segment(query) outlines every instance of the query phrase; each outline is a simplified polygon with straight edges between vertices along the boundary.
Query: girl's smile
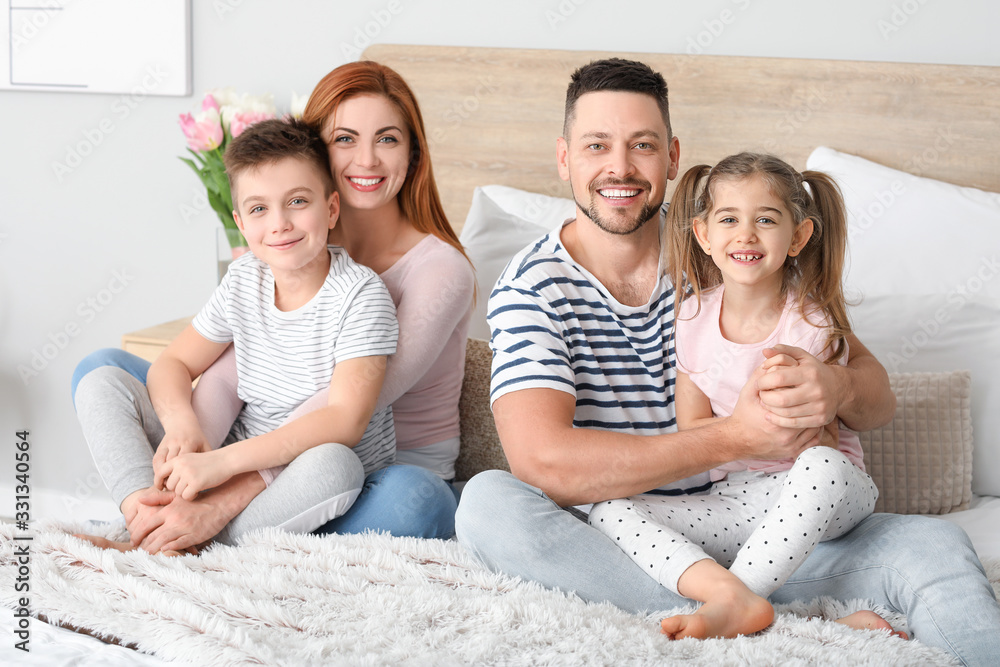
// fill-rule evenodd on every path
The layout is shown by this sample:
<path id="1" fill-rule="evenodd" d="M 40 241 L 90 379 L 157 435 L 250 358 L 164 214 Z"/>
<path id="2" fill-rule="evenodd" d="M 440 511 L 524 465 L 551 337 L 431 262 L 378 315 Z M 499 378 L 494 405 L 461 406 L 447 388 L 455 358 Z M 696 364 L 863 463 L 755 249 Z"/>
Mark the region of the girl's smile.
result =
<path id="1" fill-rule="evenodd" d="M 780 292 L 786 258 L 797 255 L 812 233 L 812 221 L 808 219 L 797 225 L 782 200 L 773 194 L 764 179 L 757 176 L 742 179 L 724 178 L 714 182 L 712 196 L 714 208 L 705 215 L 706 220 L 696 220 L 694 227 L 699 244 L 719 268 L 728 287 L 739 285 L 757 290 L 773 291 L 776 297 Z"/>

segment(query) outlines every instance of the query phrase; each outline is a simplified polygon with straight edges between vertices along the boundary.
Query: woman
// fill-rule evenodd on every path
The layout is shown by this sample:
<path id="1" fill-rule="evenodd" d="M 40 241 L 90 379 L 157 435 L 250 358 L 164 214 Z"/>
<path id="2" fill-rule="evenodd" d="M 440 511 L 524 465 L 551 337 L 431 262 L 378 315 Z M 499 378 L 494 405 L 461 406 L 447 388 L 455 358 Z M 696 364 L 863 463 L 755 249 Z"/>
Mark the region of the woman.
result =
<path id="1" fill-rule="evenodd" d="M 458 403 L 463 375 L 466 341 L 475 287 L 473 269 L 444 214 L 432 172 L 422 118 L 413 93 L 396 71 L 370 61 L 343 64 L 321 80 L 311 95 L 303 119 L 319 129 L 327 143 L 342 209 L 329 242 L 343 246 L 354 260 L 375 270 L 386 283 L 397 309 L 400 331 L 396 355 L 391 356 L 378 406 L 392 405 L 396 424 L 397 464 L 370 474 L 358 499 L 347 514 L 324 525 L 316 532 L 361 532 L 369 529 L 399 535 L 446 538 L 453 534 L 456 499 L 448 482 L 453 479 L 459 441 Z M 202 376 L 192 400 L 208 442 L 221 442 L 242 406 L 236 394 L 235 361 L 231 349 Z M 76 369 L 72 388 L 89 370 L 102 365 L 118 365 L 144 381 L 148 364 L 119 350 L 102 350 L 87 357 Z M 304 403 L 289 419 L 326 404 L 323 392 Z M 265 470 L 261 475 L 267 482 L 271 473 Z"/>

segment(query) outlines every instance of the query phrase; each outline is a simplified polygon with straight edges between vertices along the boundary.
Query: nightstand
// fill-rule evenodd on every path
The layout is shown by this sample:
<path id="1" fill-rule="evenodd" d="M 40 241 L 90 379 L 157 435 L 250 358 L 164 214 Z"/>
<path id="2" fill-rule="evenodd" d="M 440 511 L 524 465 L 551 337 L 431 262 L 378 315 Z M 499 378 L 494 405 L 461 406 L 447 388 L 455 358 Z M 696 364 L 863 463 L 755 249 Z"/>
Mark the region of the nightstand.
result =
<path id="1" fill-rule="evenodd" d="M 121 348 L 152 363 L 174 338 L 176 338 L 191 321 L 194 317 L 187 317 L 122 335 Z"/>

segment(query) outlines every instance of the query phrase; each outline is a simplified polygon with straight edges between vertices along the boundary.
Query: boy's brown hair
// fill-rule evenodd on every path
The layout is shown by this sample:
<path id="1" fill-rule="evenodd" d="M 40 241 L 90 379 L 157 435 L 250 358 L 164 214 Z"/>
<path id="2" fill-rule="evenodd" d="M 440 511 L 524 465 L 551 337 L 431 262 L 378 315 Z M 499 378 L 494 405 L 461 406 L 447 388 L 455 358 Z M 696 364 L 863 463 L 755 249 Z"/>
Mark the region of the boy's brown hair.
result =
<path id="1" fill-rule="evenodd" d="M 288 158 L 296 158 L 314 166 L 324 185 L 324 196 L 329 197 L 334 187 L 327 147 L 317 130 L 300 119 L 286 118 L 264 120 L 250 126 L 229 143 L 223 158 L 235 205 L 236 179 L 244 172 Z"/>

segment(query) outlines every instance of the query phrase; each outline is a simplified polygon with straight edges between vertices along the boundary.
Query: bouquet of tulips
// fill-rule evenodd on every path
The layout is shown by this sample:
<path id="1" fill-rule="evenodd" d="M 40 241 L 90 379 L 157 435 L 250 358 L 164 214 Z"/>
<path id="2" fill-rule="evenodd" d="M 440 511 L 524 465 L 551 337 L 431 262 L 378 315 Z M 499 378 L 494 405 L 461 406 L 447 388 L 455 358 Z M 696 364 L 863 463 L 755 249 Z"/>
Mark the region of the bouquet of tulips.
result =
<path id="1" fill-rule="evenodd" d="M 261 96 L 237 95 L 232 88 L 212 90 L 203 97 L 200 113 L 195 114 L 187 113 L 180 115 L 180 126 L 187 140 L 188 150 L 193 158 L 180 157 L 198 176 L 206 189 L 209 204 L 219 218 L 226 231 L 227 238 L 235 256 L 245 249 L 245 242 L 234 221 L 232 197 L 223 162 L 224 151 L 229 141 L 238 136 L 249 126 L 259 121 L 277 117 L 271 93 Z M 299 115 L 307 100 L 292 94 L 292 115 Z"/>

